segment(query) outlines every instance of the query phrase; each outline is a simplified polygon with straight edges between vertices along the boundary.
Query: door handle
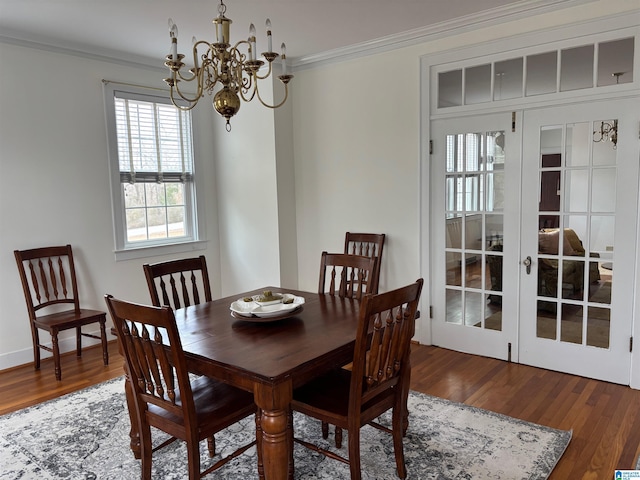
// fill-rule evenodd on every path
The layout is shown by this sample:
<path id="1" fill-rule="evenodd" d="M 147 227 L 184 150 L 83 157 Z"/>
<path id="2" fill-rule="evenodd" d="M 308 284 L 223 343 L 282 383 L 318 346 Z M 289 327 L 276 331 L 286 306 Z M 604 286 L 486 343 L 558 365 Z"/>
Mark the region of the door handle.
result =
<path id="1" fill-rule="evenodd" d="M 525 265 L 526 269 L 526 273 L 530 275 L 531 271 L 532 260 L 530 256 L 527 256 L 523 262 L 521 262 Z"/>

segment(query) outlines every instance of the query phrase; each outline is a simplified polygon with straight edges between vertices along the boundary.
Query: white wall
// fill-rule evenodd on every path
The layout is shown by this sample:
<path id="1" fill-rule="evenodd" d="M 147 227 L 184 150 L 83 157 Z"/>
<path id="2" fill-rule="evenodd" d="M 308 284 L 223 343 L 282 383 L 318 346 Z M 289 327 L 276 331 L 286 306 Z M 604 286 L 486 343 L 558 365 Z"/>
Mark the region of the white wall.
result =
<path id="1" fill-rule="evenodd" d="M 321 251 L 338 252 L 343 251 L 345 231 L 383 233 L 387 234 L 382 264 L 380 290 L 385 291 L 416 280 L 419 276 L 419 97 L 419 58 L 401 51 L 378 55 L 296 73 L 293 101 L 295 170 L 299 275 L 300 289 L 316 291 Z"/>
<path id="2" fill-rule="evenodd" d="M 163 71 L 137 68 L 0 43 L 0 60 L 4 66 L 0 72 L 0 230 L 0 369 L 32 361 L 30 328 L 23 294 L 12 250 L 70 243 L 74 249 L 80 294 L 85 307 L 105 310 L 103 294 L 109 293 L 127 300 L 148 302 L 149 298 L 141 265 L 146 262 L 160 261 L 161 257 L 115 262 L 102 79 L 162 87 Z M 200 119 L 195 128 L 196 150 L 201 158 L 199 171 L 204 177 L 203 207 L 205 236 L 208 240 L 206 250 L 197 252 L 205 254 L 215 273 L 218 260 L 215 189 L 210 188 L 213 178 L 212 141 L 205 131 L 211 129 L 211 115 L 209 109 L 198 112 Z M 212 277 L 214 291 L 220 292 L 220 276 Z M 63 348 L 71 347 L 74 342 L 63 342 Z M 66 331 L 60 339 L 71 338 Z"/>
<path id="3" fill-rule="evenodd" d="M 248 104 L 243 102 L 238 114 L 231 121 L 231 132 L 224 129 L 225 120 L 219 117 L 215 118 L 213 132 L 218 150 L 216 156 L 216 179 L 215 188 L 220 199 L 219 210 L 220 245 L 221 257 L 220 266 L 223 283 L 222 291 L 223 297 L 244 290 L 270 285 L 276 286 L 280 284 L 280 270 L 276 173 L 276 164 L 273 111 L 262 106 L 255 100 Z"/>

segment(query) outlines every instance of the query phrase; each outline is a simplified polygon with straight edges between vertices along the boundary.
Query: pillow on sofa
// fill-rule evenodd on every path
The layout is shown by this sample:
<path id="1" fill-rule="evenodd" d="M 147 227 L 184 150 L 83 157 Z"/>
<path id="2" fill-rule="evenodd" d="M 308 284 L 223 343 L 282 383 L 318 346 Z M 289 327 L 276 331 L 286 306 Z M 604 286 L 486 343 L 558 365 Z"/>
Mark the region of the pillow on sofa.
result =
<path id="1" fill-rule="evenodd" d="M 557 255 L 559 252 L 559 241 L 560 233 L 559 229 L 551 229 L 549 230 L 543 230 L 539 232 L 539 253 Z M 563 255 L 574 255 L 575 251 L 572 247 L 566 231 L 564 236 L 563 234 Z"/>
<path id="2" fill-rule="evenodd" d="M 574 230 L 570 228 L 565 228 L 564 237 L 565 235 L 565 244 L 568 240 L 570 247 L 573 251 L 572 255 L 585 256 L 585 250 L 580 239 Z M 567 247 L 565 245 L 565 253 Z"/>

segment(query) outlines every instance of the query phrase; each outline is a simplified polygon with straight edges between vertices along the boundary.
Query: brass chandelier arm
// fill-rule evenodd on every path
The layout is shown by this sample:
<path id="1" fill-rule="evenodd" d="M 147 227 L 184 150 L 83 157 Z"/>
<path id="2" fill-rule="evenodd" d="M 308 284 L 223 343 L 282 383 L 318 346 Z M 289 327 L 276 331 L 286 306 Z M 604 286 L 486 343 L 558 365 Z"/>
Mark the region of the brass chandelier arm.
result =
<path id="1" fill-rule="evenodd" d="M 247 85 L 242 87 L 239 91 L 240 96 L 242 100 L 248 103 L 254 98 L 258 89 L 257 83 L 253 83 L 250 78 L 246 77 L 243 79 L 247 81 Z M 244 95 L 250 91 L 251 91 L 251 94 L 248 98 Z"/>
<path id="2" fill-rule="evenodd" d="M 202 80 L 204 69 L 198 69 L 191 78 L 184 78 L 182 75 L 178 73 L 178 77 L 182 80 L 176 79 L 171 87 L 170 93 L 170 97 L 175 106 L 183 110 L 191 110 L 202 96 L 203 94 L 203 84 Z M 196 93 L 192 96 L 182 92 L 180 89 L 179 84 L 181 80 L 189 83 L 197 79 L 197 86 Z M 175 97 L 174 92 L 178 94 L 179 98 L 191 104 L 187 107 L 185 107 L 180 105 L 174 101 Z"/>
<path id="3" fill-rule="evenodd" d="M 271 75 L 272 71 L 272 61 L 268 61 L 268 68 L 267 73 L 263 76 L 258 75 L 258 73 L 257 71 L 255 75 L 258 80 L 263 80 L 267 78 Z"/>
<path id="4" fill-rule="evenodd" d="M 286 101 L 288 97 L 288 85 L 284 83 L 285 90 L 285 94 L 284 98 L 280 103 L 272 105 L 267 104 L 261 97 L 260 94 L 259 90 L 256 85 L 256 89 L 257 96 L 259 100 L 262 105 L 268 108 L 274 109 L 278 108 L 283 105 Z"/>

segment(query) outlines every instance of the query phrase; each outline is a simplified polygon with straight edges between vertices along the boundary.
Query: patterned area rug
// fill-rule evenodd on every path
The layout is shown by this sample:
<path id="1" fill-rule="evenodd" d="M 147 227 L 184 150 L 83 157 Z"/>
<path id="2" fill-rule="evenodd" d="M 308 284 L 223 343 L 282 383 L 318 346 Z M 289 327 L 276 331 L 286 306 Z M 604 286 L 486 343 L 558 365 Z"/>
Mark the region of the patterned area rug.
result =
<path id="1" fill-rule="evenodd" d="M 13 413 L 0 417 L 0 476 L 4 479 L 107 479 L 120 480 L 140 478 L 140 467 L 128 447 L 130 425 L 123 392 L 123 379 L 120 378 Z M 556 430 L 418 393 L 412 391 L 409 399 L 410 425 L 404 444 L 409 479 L 546 479 L 570 442 L 571 432 Z M 366 425 L 361 432 L 363 479 L 387 480 L 396 478 L 391 436 Z M 295 479 L 349 479 L 349 473 L 346 465 L 295 445 Z M 164 479 L 186 479 L 186 449 L 180 441 L 154 454 L 153 478 Z M 213 474 L 211 478 L 245 480 L 257 478 L 255 449 L 253 448 Z M 223 454 L 253 436 L 255 430 L 251 418 L 216 436 L 218 451 Z M 321 439 L 319 422 L 297 415 L 294 420 L 295 435 L 331 448 L 331 443 Z M 201 448 L 203 466 L 211 463 L 203 441 Z M 164 437 L 160 432 L 154 431 L 154 441 L 160 442 Z M 381 417 L 381 422 L 389 424 L 390 418 Z"/>

